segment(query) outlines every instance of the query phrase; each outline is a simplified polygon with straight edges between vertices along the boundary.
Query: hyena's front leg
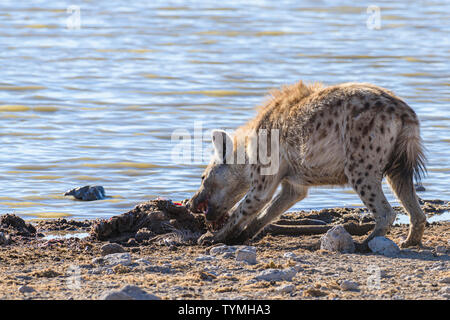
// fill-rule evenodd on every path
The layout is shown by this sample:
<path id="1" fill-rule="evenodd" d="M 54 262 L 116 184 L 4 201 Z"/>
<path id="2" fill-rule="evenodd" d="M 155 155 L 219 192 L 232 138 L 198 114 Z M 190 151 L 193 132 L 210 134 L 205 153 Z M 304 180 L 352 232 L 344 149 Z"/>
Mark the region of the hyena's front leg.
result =
<path id="1" fill-rule="evenodd" d="M 233 211 L 230 215 L 229 219 L 225 226 L 214 235 L 214 242 L 219 242 L 230 243 L 239 236 L 247 224 L 258 216 L 259 213 L 271 199 L 281 181 L 279 174 L 271 175 L 260 175 L 255 172 L 256 177 L 251 183 L 250 190 L 245 197 Z"/>
<path id="2" fill-rule="evenodd" d="M 233 242 L 242 243 L 256 236 L 266 226 L 277 218 L 296 203 L 306 197 L 308 188 L 304 186 L 295 186 L 287 181 L 283 181 L 281 190 L 266 207 L 262 213 L 257 218 L 253 219 L 247 227 Z"/>

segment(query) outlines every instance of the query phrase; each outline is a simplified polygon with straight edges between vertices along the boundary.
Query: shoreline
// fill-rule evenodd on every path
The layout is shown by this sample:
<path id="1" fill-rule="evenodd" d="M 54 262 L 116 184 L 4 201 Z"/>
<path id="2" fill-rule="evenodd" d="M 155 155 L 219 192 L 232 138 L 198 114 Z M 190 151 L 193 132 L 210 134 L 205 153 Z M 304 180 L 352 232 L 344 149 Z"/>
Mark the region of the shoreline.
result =
<path id="1" fill-rule="evenodd" d="M 4 275 L 0 281 L 0 299 L 101 299 L 127 285 L 134 285 L 162 299 L 403 299 L 450 299 L 450 221 L 428 223 L 425 231 L 422 248 L 403 249 L 393 257 L 370 253 L 359 253 L 345 254 L 320 250 L 320 234 L 296 236 L 276 235 L 268 234 L 252 241 L 248 246 L 215 246 L 209 247 L 180 243 L 169 237 L 159 237 L 158 241 L 139 243 L 133 239 L 116 244 L 118 252 L 114 256 L 120 260 L 110 264 L 104 248 L 108 241 L 101 241 L 88 237 L 80 239 L 74 237 L 49 239 L 42 236 L 51 233 L 88 233 L 93 222 L 61 219 L 32 222 L 39 236 L 31 237 L 13 236 L 10 245 L 0 245 L 0 273 Z M 362 216 L 359 208 L 334 208 L 317 211 L 287 212 L 281 218 L 295 220 L 305 216 L 323 216 L 330 212 L 341 216 L 333 223 L 340 224 Z M 394 224 L 387 237 L 398 244 L 406 237 L 408 225 Z M 448 207 L 448 202 L 443 202 L 445 207 L 441 204 L 424 203 L 422 207 L 429 214 Z M 237 259 L 239 249 L 248 252 L 253 250 L 257 259 L 251 262 Z M 352 237 L 356 241 L 361 241 L 366 235 Z"/>

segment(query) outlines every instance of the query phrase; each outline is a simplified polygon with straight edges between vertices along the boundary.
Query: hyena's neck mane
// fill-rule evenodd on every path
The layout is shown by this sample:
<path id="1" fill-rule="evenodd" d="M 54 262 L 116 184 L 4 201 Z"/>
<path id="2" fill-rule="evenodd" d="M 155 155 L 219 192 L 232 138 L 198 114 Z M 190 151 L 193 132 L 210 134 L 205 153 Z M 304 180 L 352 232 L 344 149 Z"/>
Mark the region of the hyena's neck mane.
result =
<path id="1" fill-rule="evenodd" d="M 297 108 L 303 105 L 302 101 L 316 92 L 325 88 L 323 84 L 319 83 L 306 84 L 301 81 L 294 84 L 284 86 L 280 89 L 274 89 L 270 91 L 270 95 L 263 104 L 257 107 L 257 115 L 235 131 L 233 139 L 233 145 L 235 156 L 236 158 L 236 150 L 244 148 L 246 151 L 249 141 L 248 137 L 262 129 L 266 129 L 268 130 L 282 127 L 282 114 L 289 114 L 289 110 L 295 107 Z M 248 161 L 247 154 L 245 155 L 246 161 Z"/>
<path id="2" fill-rule="evenodd" d="M 320 83 L 305 84 L 302 80 L 294 84 L 282 86 L 281 89 L 274 89 L 270 91 L 270 95 L 263 104 L 257 107 L 258 112 L 255 118 L 251 120 L 239 129 L 248 130 L 257 130 L 261 128 L 269 129 L 278 127 L 278 123 L 280 120 L 280 115 L 283 114 L 288 113 L 291 108 L 301 105 L 301 101 L 318 91 L 324 89 L 324 85 Z"/>

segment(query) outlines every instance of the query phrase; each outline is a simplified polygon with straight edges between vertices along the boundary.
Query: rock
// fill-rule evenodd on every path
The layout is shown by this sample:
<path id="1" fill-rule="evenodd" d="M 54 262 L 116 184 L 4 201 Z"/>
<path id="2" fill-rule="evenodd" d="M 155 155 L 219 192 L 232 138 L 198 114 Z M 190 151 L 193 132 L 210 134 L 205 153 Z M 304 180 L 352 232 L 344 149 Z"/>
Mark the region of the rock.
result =
<path id="1" fill-rule="evenodd" d="M 328 230 L 326 234 L 322 236 L 320 240 L 321 242 L 320 248 L 324 250 L 332 251 L 334 252 L 351 253 L 355 252 L 355 246 L 353 240 L 351 236 L 345 229 L 342 225 L 338 225 L 329 230 Z"/>
<path id="2" fill-rule="evenodd" d="M 9 244 L 10 240 L 10 239 L 9 235 L 6 235 L 2 232 L 0 232 L 0 245 L 6 244 L 5 245 Z"/>
<path id="3" fill-rule="evenodd" d="M 298 257 L 292 252 L 288 252 L 284 253 L 283 257 L 287 259 L 291 259 L 294 260 Z"/>
<path id="4" fill-rule="evenodd" d="M 198 262 L 205 261 L 211 261 L 215 259 L 217 259 L 213 256 L 209 255 L 202 255 L 198 257 L 194 260 Z"/>
<path id="5" fill-rule="evenodd" d="M 340 283 L 340 288 L 344 291 L 353 291 L 358 290 L 359 286 L 360 285 L 356 282 L 348 280 L 345 280 Z"/>
<path id="6" fill-rule="evenodd" d="M 236 261 L 243 261 L 247 263 L 252 265 L 257 263 L 256 254 L 257 253 L 253 250 L 247 249 L 238 249 L 236 252 Z"/>
<path id="7" fill-rule="evenodd" d="M 277 269 L 268 269 L 261 272 L 254 279 L 258 281 L 264 280 L 265 281 L 291 281 L 294 276 L 296 275 L 297 271 L 295 268 L 291 267 L 290 268 L 284 269 L 283 270 Z"/>
<path id="8" fill-rule="evenodd" d="M 24 294 L 27 293 L 31 293 L 36 291 L 35 289 L 29 286 L 25 285 L 21 286 L 18 289 L 19 292 Z"/>
<path id="9" fill-rule="evenodd" d="M 399 247 L 391 240 L 385 237 L 378 236 L 380 237 L 376 237 L 367 243 L 372 252 L 384 255 L 390 257 L 397 255 L 400 251 Z"/>
<path id="10" fill-rule="evenodd" d="M 290 293 L 294 291 L 295 289 L 295 285 L 291 284 L 286 284 L 281 286 L 276 289 L 276 292 L 283 293 Z"/>
<path id="11" fill-rule="evenodd" d="M 131 257 L 129 253 L 116 253 L 112 254 L 106 255 L 103 258 L 103 264 L 112 267 L 116 265 L 120 264 L 124 266 L 127 266 L 131 264 Z"/>
<path id="12" fill-rule="evenodd" d="M 112 290 L 102 295 L 100 299 L 103 300 L 160 300 L 160 298 L 154 295 L 149 293 L 142 289 L 136 286 L 132 285 L 128 285 L 118 290 Z"/>
<path id="13" fill-rule="evenodd" d="M 450 277 L 446 277 L 442 279 L 439 281 L 441 283 L 450 284 Z"/>
<path id="14" fill-rule="evenodd" d="M 120 245 L 116 243 L 106 243 L 108 244 L 104 244 L 100 249 L 103 256 L 116 253 L 122 253 L 126 252 L 124 248 Z"/>
<path id="15" fill-rule="evenodd" d="M 214 256 L 223 254 L 224 253 L 233 253 L 236 251 L 236 247 L 234 246 L 220 245 L 222 246 L 217 246 L 213 247 L 209 250 L 209 254 Z"/>
<path id="16" fill-rule="evenodd" d="M 445 254 L 447 252 L 447 248 L 444 246 L 436 246 L 435 249 L 436 253 L 443 254 Z"/>
<path id="17" fill-rule="evenodd" d="M 141 259 L 136 260 L 136 263 L 146 265 L 150 265 L 151 263 L 150 261 L 143 258 L 139 258 Z"/>
<path id="18" fill-rule="evenodd" d="M 91 186 L 87 186 L 75 188 L 64 193 L 64 196 L 68 196 L 70 195 L 76 198 L 76 199 L 86 201 L 101 200 L 105 198 L 105 191 L 103 187 L 101 186 Z"/>

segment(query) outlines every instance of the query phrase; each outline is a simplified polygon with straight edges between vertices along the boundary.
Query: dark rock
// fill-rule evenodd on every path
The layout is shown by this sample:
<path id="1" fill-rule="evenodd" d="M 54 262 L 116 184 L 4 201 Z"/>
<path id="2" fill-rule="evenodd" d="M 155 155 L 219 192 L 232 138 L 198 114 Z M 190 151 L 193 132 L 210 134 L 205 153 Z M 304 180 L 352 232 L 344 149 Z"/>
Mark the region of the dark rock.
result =
<path id="1" fill-rule="evenodd" d="M 64 196 L 72 196 L 79 200 L 87 201 L 100 200 L 104 199 L 106 197 L 104 188 L 101 186 L 85 186 L 83 187 L 79 187 L 68 191 L 64 193 Z"/>

